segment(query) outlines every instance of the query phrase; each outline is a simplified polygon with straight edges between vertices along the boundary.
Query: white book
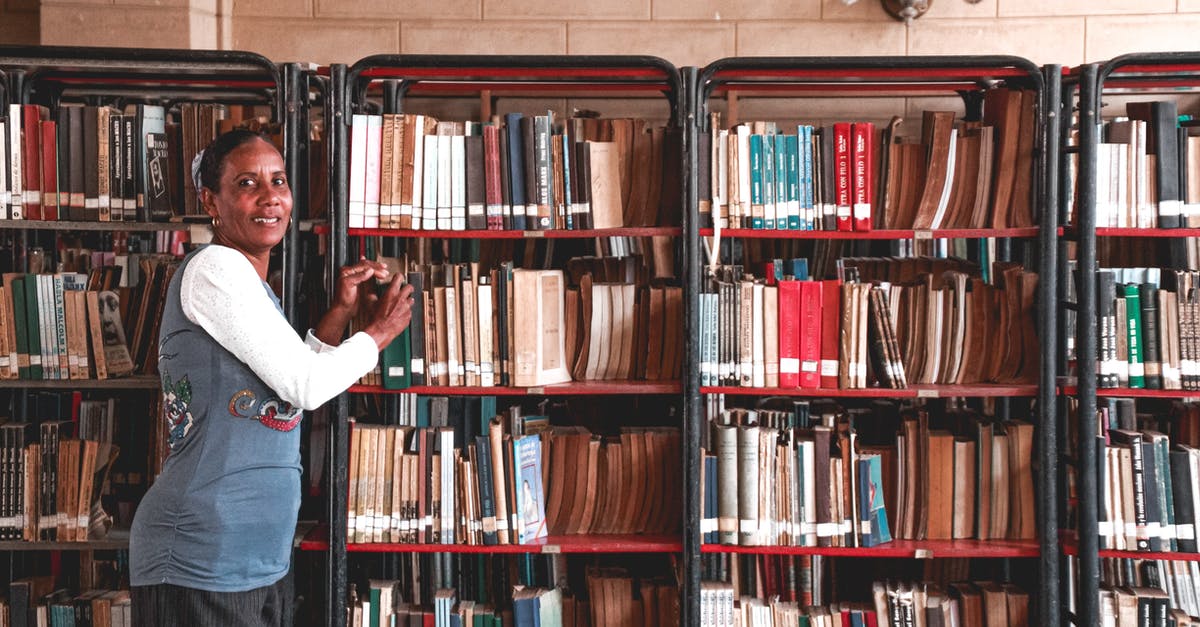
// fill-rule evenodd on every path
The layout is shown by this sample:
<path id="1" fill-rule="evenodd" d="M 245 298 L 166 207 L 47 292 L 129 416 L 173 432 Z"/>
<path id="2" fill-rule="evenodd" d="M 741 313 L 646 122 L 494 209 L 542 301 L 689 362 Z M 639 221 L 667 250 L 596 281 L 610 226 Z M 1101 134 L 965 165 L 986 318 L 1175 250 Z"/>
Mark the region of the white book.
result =
<path id="1" fill-rule="evenodd" d="M 458 484 L 455 478 L 455 461 L 458 457 L 450 452 L 454 450 L 454 430 L 450 428 L 439 429 L 440 448 L 443 453 L 440 455 L 441 503 L 441 522 L 440 539 L 442 544 L 454 544 L 457 519 L 455 505 L 455 498 Z"/>
<path id="2" fill-rule="evenodd" d="M 55 315 L 52 276 L 39 274 L 36 279 L 41 359 L 44 379 L 59 379 L 57 352 L 57 335 L 55 331 L 56 319 Z"/>
<path id="3" fill-rule="evenodd" d="M 8 179 L 10 175 L 7 165 L 8 151 L 3 149 L 6 142 L 7 133 L 5 122 L 0 121 L 0 213 L 6 215 L 8 205 L 10 201 L 10 195 L 8 187 Z"/>
<path id="4" fill-rule="evenodd" d="M 363 224 L 364 228 L 378 228 L 380 223 L 380 194 L 382 142 L 382 116 L 370 114 L 367 118 L 364 193 Z"/>
<path id="5" fill-rule="evenodd" d="M 751 378 L 753 387 L 765 387 L 765 345 L 764 341 L 763 300 L 764 286 L 759 283 L 754 283 L 752 291 L 752 353 Z"/>
<path id="6" fill-rule="evenodd" d="M 438 156 L 439 148 L 438 136 L 434 135 L 424 135 L 423 205 L 422 210 L 423 218 L 422 225 L 424 230 L 438 230 L 438 202 L 439 160 Z"/>
<path id="7" fill-rule="evenodd" d="M 461 135 L 450 136 L 450 172 L 451 220 L 450 229 L 455 230 L 466 230 L 466 173 L 465 136 Z"/>
<path id="8" fill-rule="evenodd" d="M 48 284 L 53 305 L 54 322 L 53 331 L 55 342 L 57 370 L 60 379 L 70 379 L 69 360 L 67 346 L 67 319 L 63 276 L 59 274 L 48 278 Z"/>
<path id="9" fill-rule="evenodd" d="M 740 124 L 737 128 L 738 176 L 738 190 L 739 194 L 738 203 L 740 210 L 738 215 L 739 221 L 730 225 L 731 228 L 742 228 L 741 219 L 750 215 L 751 200 L 750 151 L 750 128 Z M 735 217 L 731 215 L 731 221 Z"/>
<path id="10" fill-rule="evenodd" d="M 9 180 L 9 206 L 3 210 L 6 215 L 0 217 L 18 220 L 23 218 L 23 177 L 21 139 L 21 128 L 22 110 L 20 104 L 11 104 L 9 108 L 8 129 L 8 137 L 9 155 L 8 162 L 10 175 Z"/>
<path id="11" fill-rule="evenodd" d="M 462 364 L 460 357 L 461 333 L 459 326 L 459 304 L 455 287 L 447 286 L 445 290 L 445 306 L 446 318 L 445 322 L 446 334 L 446 363 L 450 386 L 460 386 L 464 384 L 461 368 Z"/>
<path id="12" fill-rule="evenodd" d="M 931 223 L 931 229 L 938 229 L 942 226 L 948 206 L 953 185 L 955 178 L 955 166 L 956 160 L 957 138 L 958 133 L 957 129 L 952 129 L 950 133 L 949 142 L 949 148 L 946 166 L 946 174 L 943 187 L 935 213 Z"/>
<path id="13" fill-rule="evenodd" d="M 452 137 L 448 135 L 436 135 L 437 145 L 436 212 L 435 217 L 438 230 L 452 230 L 452 184 L 453 180 Z"/>
<path id="14" fill-rule="evenodd" d="M 715 226 L 720 222 L 719 226 L 725 228 L 729 226 L 727 222 L 721 220 L 722 206 L 727 213 L 728 197 L 728 130 L 721 130 L 718 135 L 718 140 L 714 149 L 716 153 L 716 189 L 712 203 L 713 221 Z"/>
<path id="15" fill-rule="evenodd" d="M 479 278 L 476 303 L 478 311 L 479 331 L 479 363 L 480 385 L 484 387 L 490 387 L 495 385 L 495 365 L 493 359 L 493 317 L 496 313 L 493 309 L 493 287 L 487 282 L 489 278 L 485 275 Z"/>
<path id="16" fill-rule="evenodd" d="M 406 208 L 411 217 L 413 230 L 420 230 L 433 227 L 432 225 L 423 225 L 423 213 L 424 199 L 423 195 L 424 161 L 424 132 L 425 116 L 417 115 L 413 127 L 414 131 L 413 148 L 412 204 Z M 405 208 L 401 207 L 401 213 L 405 213 Z"/>
<path id="17" fill-rule="evenodd" d="M 565 288 L 563 272 L 559 270 L 534 270 L 518 269 L 513 271 L 513 286 L 514 302 L 522 304 L 522 314 L 514 323 L 514 385 L 518 387 L 537 386 L 569 382 L 571 378 L 566 363 L 564 344 L 564 315 L 563 300 Z"/>
<path id="18" fill-rule="evenodd" d="M 351 128 L 350 165 L 348 200 L 348 214 L 347 227 L 352 228 L 365 228 L 365 207 L 367 170 L 368 116 L 364 114 L 353 114 Z"/>

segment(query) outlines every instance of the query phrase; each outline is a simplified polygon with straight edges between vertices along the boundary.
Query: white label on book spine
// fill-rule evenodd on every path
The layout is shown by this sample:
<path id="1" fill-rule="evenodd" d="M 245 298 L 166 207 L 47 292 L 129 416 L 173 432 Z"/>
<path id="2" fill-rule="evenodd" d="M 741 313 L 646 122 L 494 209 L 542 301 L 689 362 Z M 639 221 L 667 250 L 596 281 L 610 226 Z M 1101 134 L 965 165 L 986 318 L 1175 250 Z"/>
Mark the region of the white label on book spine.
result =
<path id="1" fill-rule="evenodd" d="M 42 366 L 41 360 L 41 356 L 36 354 L 31 353 L 30 358 L 30 366 Z"/>
<path id="2" fill-rule="evenodd" d="M 838 361 L 831 359 L 821 360 L 820 372 L 820 376 L 825 377 L 836 377 L 838 374 Z"/>
<path id="3" fill-rule="evenodd" d="M 800 524 L 801 533 L 805 535 L 811 535 L 817 532 L 817 528 L 815 524 L 810 522 L 804 522 Z"/>
<path id="4" fill-rule="evenodd" d="M 1139 537 L 1148 538 L 1161 538 L 1163 533 L 1161 523 L 1157 522 L 1147 522 L 1142 533 Z"/>
<path id="5" fill-rule="evenodd" d="M 810 373 L 814 373 L 818 371 L 818 367 L 819 365 L 817 361 L 808 360 L 801 362 L 801 372 Z"/>
<path id="6" fill-rule="evenodd" d="M 870 520 L 863 520 L 859 523 L 861 535 L 868 535 L 872 533 L 872 529 Z"/>
<path id="7" fill-rule="evenodd" d="M 24 521 L 21 516 L 12 516 L 0 518 L 0 527 L 10 527 L 14 528 L 22 526 Z"/>
<path id="8" fill-rule="evenodd" d="M 800 359 L 789 357 L 782 357 L 779 361 L 779 371 L 783 374 L 798 374 L 800 371 Z"/>
<path id="9" fill-rule="evenodd" d="M 1113 534 L 1113 525 L 1112 521 L 1098 521 L 1098 535 L 1105 537 L 1111 537 Z"/>
<path id="10" fill-rule="evenodd" d="M 413 358 L 410 362 L 410 368 L 412 372 L 423 372 L 425 369 L 425 363 L 423 358 Z"/>
<path id="11" fill-rule="evenodd" d="M 1176 526 L 1176 530 L 1177 538 L 1181 540 L 1193 540 L 1196 538 L 1195 531 L 1195 526 L 1192 524 L 1180 524 Z"/>
<path id="12" fill-rule="evenodd" d="M 855 203 L 853 206 L 853 215 L 855 219 L 870 219 L 871 205 L 868 203 Z"/>
<path id="13" fill-rule="evenodd" d="M 1161 524 L 1159 536 L 1161 539 L 1168 540 L 1176 539 L 1177 533 L 1176 525 L 1172 524 Z"/>
<path id="14" fill-rule="evenodd" d="M 838 529 L 839 525 L 836 523 L 819 523 L 816 527 L 816 532 L 818 537 L 831 537 L 838 533 Z"/>
<path id="15" fill-rule="evenodd" d="M 1128 372 L 1129 376 L 1139 377 L 1144 376 L 1144 363 L 1130 363 L 1128 367 Z"/>
<path id="16" fill-rule="evenodd" d="M 506 531 L 509 529 L 509 525 L 507 519 L 501 516 L 496 518 L 496 529 L 499 531 Z"/>
<path id="17" fill-rule="evenodd" d="M 406 370 L 404 366 L 397 365 L 393 365 L 388 367 L 388 377 L 403 377 Z"/>
<path id="18" fill-rule="evenodd" d="M 717 527 L 715 519 L 703 519 L 701 525 L 701 529 L 702 533 L 711 533 L 715 532 Z"/>
<path id="19" fill-rule="evenodd" d="M 1117 360 L 1104 360 L 1100 362 L 1100 373 L 1103 375 L 1116 375 L 1119 371 L 1121 362 Z M 1186 372 L 1186 365 L 1185 370 Z"/>
<path id="20" fill-rule="evenodd" d="M 1185 360 L 1181 360 L 1180 367 L 1181 374 L 1184 376 L 1192 376 L 1196 374 L 1196 362 L 1192 360 L 1183 359 Z"/>
<path id="21" fill-rule="evenodd" d="M 757 534 L 759 530 L 759 525 L 757 520 L 751 520 L 741 519 L 739 525 L 739 529 L 742 534 Z"/>
<path id="22" fill-rule="evenodd" d="M 865 363 L 851 362 L 851 372 L 854 373 L 857 377 L 865 379 L 867 370 Z"/>
<path id="23" fill-rule="evenodd" d="M 1158 203 L 1158 212 L 1160 217 L 1177 216 L 1182 215 L 1184 211 L 1184 207 L 1182 201 L 1178 200 L 1160 200 Z"/>
<path id="24" fill-rule="evenodd" d="M 1127 537 L 1134 538 L 1139 537 L 1137 524 L 1133 522 L 1124 522 L 1124 535 Z"/>

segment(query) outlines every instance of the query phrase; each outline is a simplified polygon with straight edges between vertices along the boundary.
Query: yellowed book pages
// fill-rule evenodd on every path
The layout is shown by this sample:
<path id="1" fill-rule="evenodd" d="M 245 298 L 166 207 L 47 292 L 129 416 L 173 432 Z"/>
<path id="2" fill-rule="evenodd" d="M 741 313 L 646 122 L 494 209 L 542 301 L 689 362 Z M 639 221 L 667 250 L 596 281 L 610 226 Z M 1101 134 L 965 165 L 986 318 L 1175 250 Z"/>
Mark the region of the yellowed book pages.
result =
<path id="1" fill-rule="evenodd" d="M 623 226 L 621 187 L 622 183 L 620 163 L 615 144 L 611 142 L 588 142 L 590 172 L 591 206 L 594 229 L 617 228 Z"/>

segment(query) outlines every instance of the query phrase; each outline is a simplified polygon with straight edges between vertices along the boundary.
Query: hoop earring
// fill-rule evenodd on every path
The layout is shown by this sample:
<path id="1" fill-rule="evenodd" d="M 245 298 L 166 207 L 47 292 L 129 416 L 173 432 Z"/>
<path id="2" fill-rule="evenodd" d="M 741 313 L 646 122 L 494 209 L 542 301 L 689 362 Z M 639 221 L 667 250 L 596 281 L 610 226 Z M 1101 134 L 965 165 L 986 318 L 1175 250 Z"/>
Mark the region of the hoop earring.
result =
<path id="1" fill-rule="evenodd" d="M 214 217 L 212 223 L 212 227 L 215 228 L 219 228 L 221 225 L 220 219 L 218 217 Z"/>

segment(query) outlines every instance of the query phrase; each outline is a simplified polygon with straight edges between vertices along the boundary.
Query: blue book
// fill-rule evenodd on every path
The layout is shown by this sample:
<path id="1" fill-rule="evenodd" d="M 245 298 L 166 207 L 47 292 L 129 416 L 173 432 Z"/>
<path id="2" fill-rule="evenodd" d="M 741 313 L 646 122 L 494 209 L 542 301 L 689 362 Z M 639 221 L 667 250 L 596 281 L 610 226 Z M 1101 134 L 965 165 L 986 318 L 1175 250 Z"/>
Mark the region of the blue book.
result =
<path id="1" fill-rule="evenodd" d="M 786 135 L 785 140 L 786 164 L 787 173 L 786 182 L 786 194 L 788 210 L 788 219 L 787 228 L 791 230 L 797 230 L 801 228 L 800 179 L 799 150 L 799 137 L 795 135 Z"/>
<path id="2" fill-rule="evenodd" d="M 813 160 L 813 127 L 809 125 L 803 125 L 798 128 L 800 132 L 799 141 L 800 193 L 802 221 L 802 228 L 807 231 L 816 229 L 815 210 L 815 202 Z"/>
<path id="3" fill-rule="evenodd" d="M 809 272 L 808 263 L 806 258 L 794 258 L 788 260 L 784 263 L 783 274 L 792 276 L 794 280 L 801 280 L 799 281 L 809 280 Z"/>
<path id="4" fill-rule="evenodd" d="M 762 162 L 763 152 L 763 136 L 758 134 L 751 134 L 749 138 L 750 178 L 750 188 L 751 206 L 750 210 L 751 222 L 751 228 L 756 229 L 764 228 L 763 204 L 764 200 L 763 185 L 763 166 Z"/>
<path id="5" fill-rule="evenodd" d="M 762 137 L 762 155 L 760 160 L 762 173 L 762 180 L 761 184 L 762 190 L 764 220 L 763 229 L 775 229 L 777 218 L 779 213 L 776 194 L 775 177 L 776 168 L 774 135 L 767 134 Z"/>
<path id="6" fill-rule="evenodd" d="M 861 541 L 862 547 L 872 547 L 892 540 L 884 502 L 881 459 L 878 455 L 865 455 L 859 458 L 859 481 L 860 519 L 863 531 Z"/>
<path id="7" fill-rule="evenodd" d="M 505 117 L 504 131 L 507 138 L 508 158 L 508 172 L 510 183 L 510 194 L 512 209 L 512 230 L 523 230 L 527 229 L 525 213 L 527 202 L 525 190 L 525 183 L 524 142 L 521 129 L 522 113 L 508 113 Z"/>
<path id="8" fill-rule="evenodd" d="M 542 483 L 542 454 L 540 437 L 534 435 L 519 438 L 513 442 L 513 452 L 516 465 L 516 509 L 520 544 L 527 544 L 546 537 L 547 533 L 544 504 L 544 495 Z"/>
<path id="9" fill-rule="evenodd" d="M 789 229 L 791 211 L 787 193 L 789 176 L 788 171 L 788 155 L 786 146 L 787 140 L 785 135 L 777 133 L 773 136 L 774 142 L 773 154 L 774 160 L 774 166 L 773 179 L 775 188 L 774 193 L 776 208 L 776 229 Z"/>

